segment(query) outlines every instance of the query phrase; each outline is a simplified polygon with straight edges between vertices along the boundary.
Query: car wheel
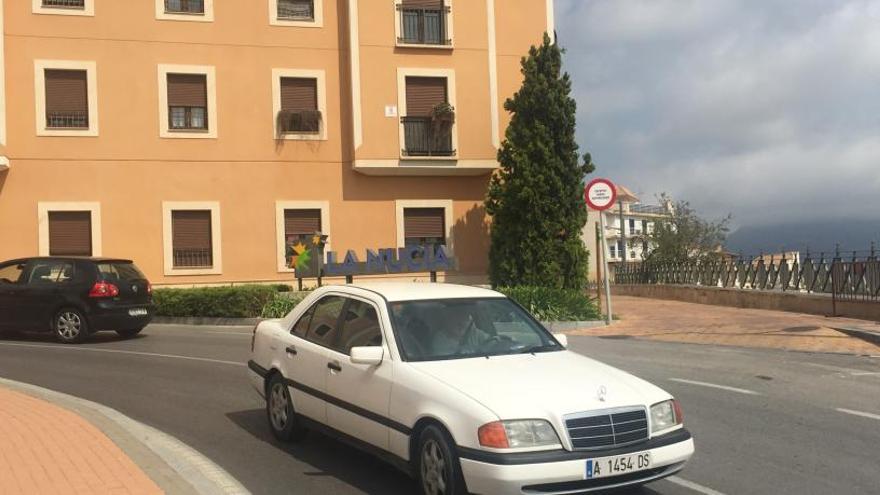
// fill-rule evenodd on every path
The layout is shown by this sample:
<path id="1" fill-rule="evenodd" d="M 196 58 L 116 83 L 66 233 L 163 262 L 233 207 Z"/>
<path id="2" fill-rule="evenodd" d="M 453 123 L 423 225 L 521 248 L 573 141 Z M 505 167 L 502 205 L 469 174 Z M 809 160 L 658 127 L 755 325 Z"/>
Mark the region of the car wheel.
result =
<path id="1" fill-rule="evenodd" d="M 62 343 L 80 343 L 88 334 L 88 325 L 84 316 L 79 310 L 68 308 L 58 312 L 53 321 L 53 329 L 56 336 Z"/>
<path id="2" fill-rule="evenodd" d="M 453 449 L 454 444 L 450 436 L 442 429 L 434 425 L 429 425 L 421 432 L 418 451 L 418 469 L 419 481 L 424 495 L 463 495 L 467 492 L 458 456 Z"/>
<path id="3" fill-rule="evenodd" d="M 143 329 L 143 327 L 135 329 L 116 330 L 116 332 L 120 337 L 125 338 L 130 338 L 134 337 L 140 333 Z"/>
<path id="4" fill-rule="evenodd" d="M 307 431 L 300 423 L 294 410 L 288 387 L 281 375 L 276 373 L 272 377 L 267 386 L 266 402 L 268 422 L 274 436 L 281 441 L 297 441 L 303 439 Z"/>

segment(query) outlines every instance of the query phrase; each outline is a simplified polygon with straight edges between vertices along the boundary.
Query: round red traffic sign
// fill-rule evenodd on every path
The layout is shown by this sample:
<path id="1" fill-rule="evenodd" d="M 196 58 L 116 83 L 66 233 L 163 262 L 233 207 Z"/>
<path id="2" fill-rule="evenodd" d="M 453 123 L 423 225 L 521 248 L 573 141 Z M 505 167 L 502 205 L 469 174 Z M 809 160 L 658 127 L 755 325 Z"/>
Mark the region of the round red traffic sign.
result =
<path id="1" fill-rule="evenodd" d="M 601 211 L 611 208 L 615 203 L 617 196 L 616 188 L 611 181 L 603 178 L 592 179 L 585 187 L 584 192 L 584 199 L 589 208 L 594 210 Z"/>

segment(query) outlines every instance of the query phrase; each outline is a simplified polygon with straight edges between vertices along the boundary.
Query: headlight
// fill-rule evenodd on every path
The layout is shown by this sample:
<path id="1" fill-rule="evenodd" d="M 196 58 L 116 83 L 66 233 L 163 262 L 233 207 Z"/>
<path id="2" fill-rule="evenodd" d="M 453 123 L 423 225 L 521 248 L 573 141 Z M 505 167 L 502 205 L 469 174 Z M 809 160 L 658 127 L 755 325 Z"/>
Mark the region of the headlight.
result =
<path id="1" fill-rule="evenodd" d="M 683 417 L 679 404 L 674 399 L 658 403 L 651 406 L 652 433 L 667 429 L 682 423 Z"/>
<path id="2" fill-rule="evenodd" d="M 498 421 L 486 424 L 480 427 L 478 431 L 479 442 L 482 446 L 496 448 L 512 448 L 535 447 L 555 445 L 560 443 L 558 436 L 552 426 L 546 420 L 509 420 L 507 421 Z"/>

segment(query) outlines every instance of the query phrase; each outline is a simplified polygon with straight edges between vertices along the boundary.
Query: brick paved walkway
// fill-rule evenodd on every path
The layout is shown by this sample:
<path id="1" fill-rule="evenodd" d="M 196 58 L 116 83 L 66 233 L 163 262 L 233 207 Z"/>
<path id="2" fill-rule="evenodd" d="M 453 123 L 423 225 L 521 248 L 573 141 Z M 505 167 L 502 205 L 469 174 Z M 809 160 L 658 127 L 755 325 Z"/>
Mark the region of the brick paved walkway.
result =
<path id="1" fill-rule="evenodd" d="M 0 494 L 159 494 L 163 491 L 133 463 L 117 446 L 98 429 L 76 414 L 39 399 L 0 387 Z"/>
<path id="2" fill-rule="evenodd" d="M 606 336 L 613 335 L 630 336 L 645 339 L 655 340 L 784 349 L 801 351 L 846 353 L 868 355 L 880 355 L 880 347 L 856 338 L 845 335 L 830 328 L 848 326 L 880 330 L 880 325 L 874 322 L 844 318 L 833 318 L 789 312 L 737 308 L 626 296 L 612 296 L 613 312 L 620 318 L 613 325 L 570 332 L 576 334 Z"/>

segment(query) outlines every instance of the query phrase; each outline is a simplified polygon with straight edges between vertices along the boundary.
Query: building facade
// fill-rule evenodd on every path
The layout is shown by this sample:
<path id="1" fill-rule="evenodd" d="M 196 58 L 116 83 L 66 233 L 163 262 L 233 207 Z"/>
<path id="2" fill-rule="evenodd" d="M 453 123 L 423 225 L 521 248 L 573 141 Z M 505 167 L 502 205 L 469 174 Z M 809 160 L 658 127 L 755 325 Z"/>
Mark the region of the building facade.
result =
<path id="1" fill-rule="evenodd" d="M 134 259 L 157 286 L 290 281 L 289 245 L 318 230 L 328 236 L 328 250 L 341 251 L 444 242 L 458 259 L 458 270 L 448 273 L 448 280 L 483 281 L 487 270 L 488 226 L 482 203 L 490 174 L 497 168 L 496 155 L 508 119 L 502 103 L 520 86 L 519 59 L 547 32 L 553 33 L 553 0 L 125 0 L 0 0 L 0 259 L 49 254 L 107 255 Z"/>
<path id="2" fill-rule="evenodd" d="M 600 253 L 601 245 L 597 242 L 600 229 L 600 214 L 605 216 L 606 228 L 604 234 L 607 240 L 608 250 L 605 254 L 612 274 L 615 265 L 624 262 L 642 262 L 653 248 L 645 237 L 653 231 L 655 223 L 670 218 L 673 212 L 671 203 L 657 205 L 641 203 L 640 198 L 624 186 L 617 185 L 617 206 L 600 213 L 593 211 L 588 212 L 588 221 L 583 231 L 583 239 L 592 256 L 589 271 L 589 281 L 599 281 L 600 268 L 596 254 Z"/>

